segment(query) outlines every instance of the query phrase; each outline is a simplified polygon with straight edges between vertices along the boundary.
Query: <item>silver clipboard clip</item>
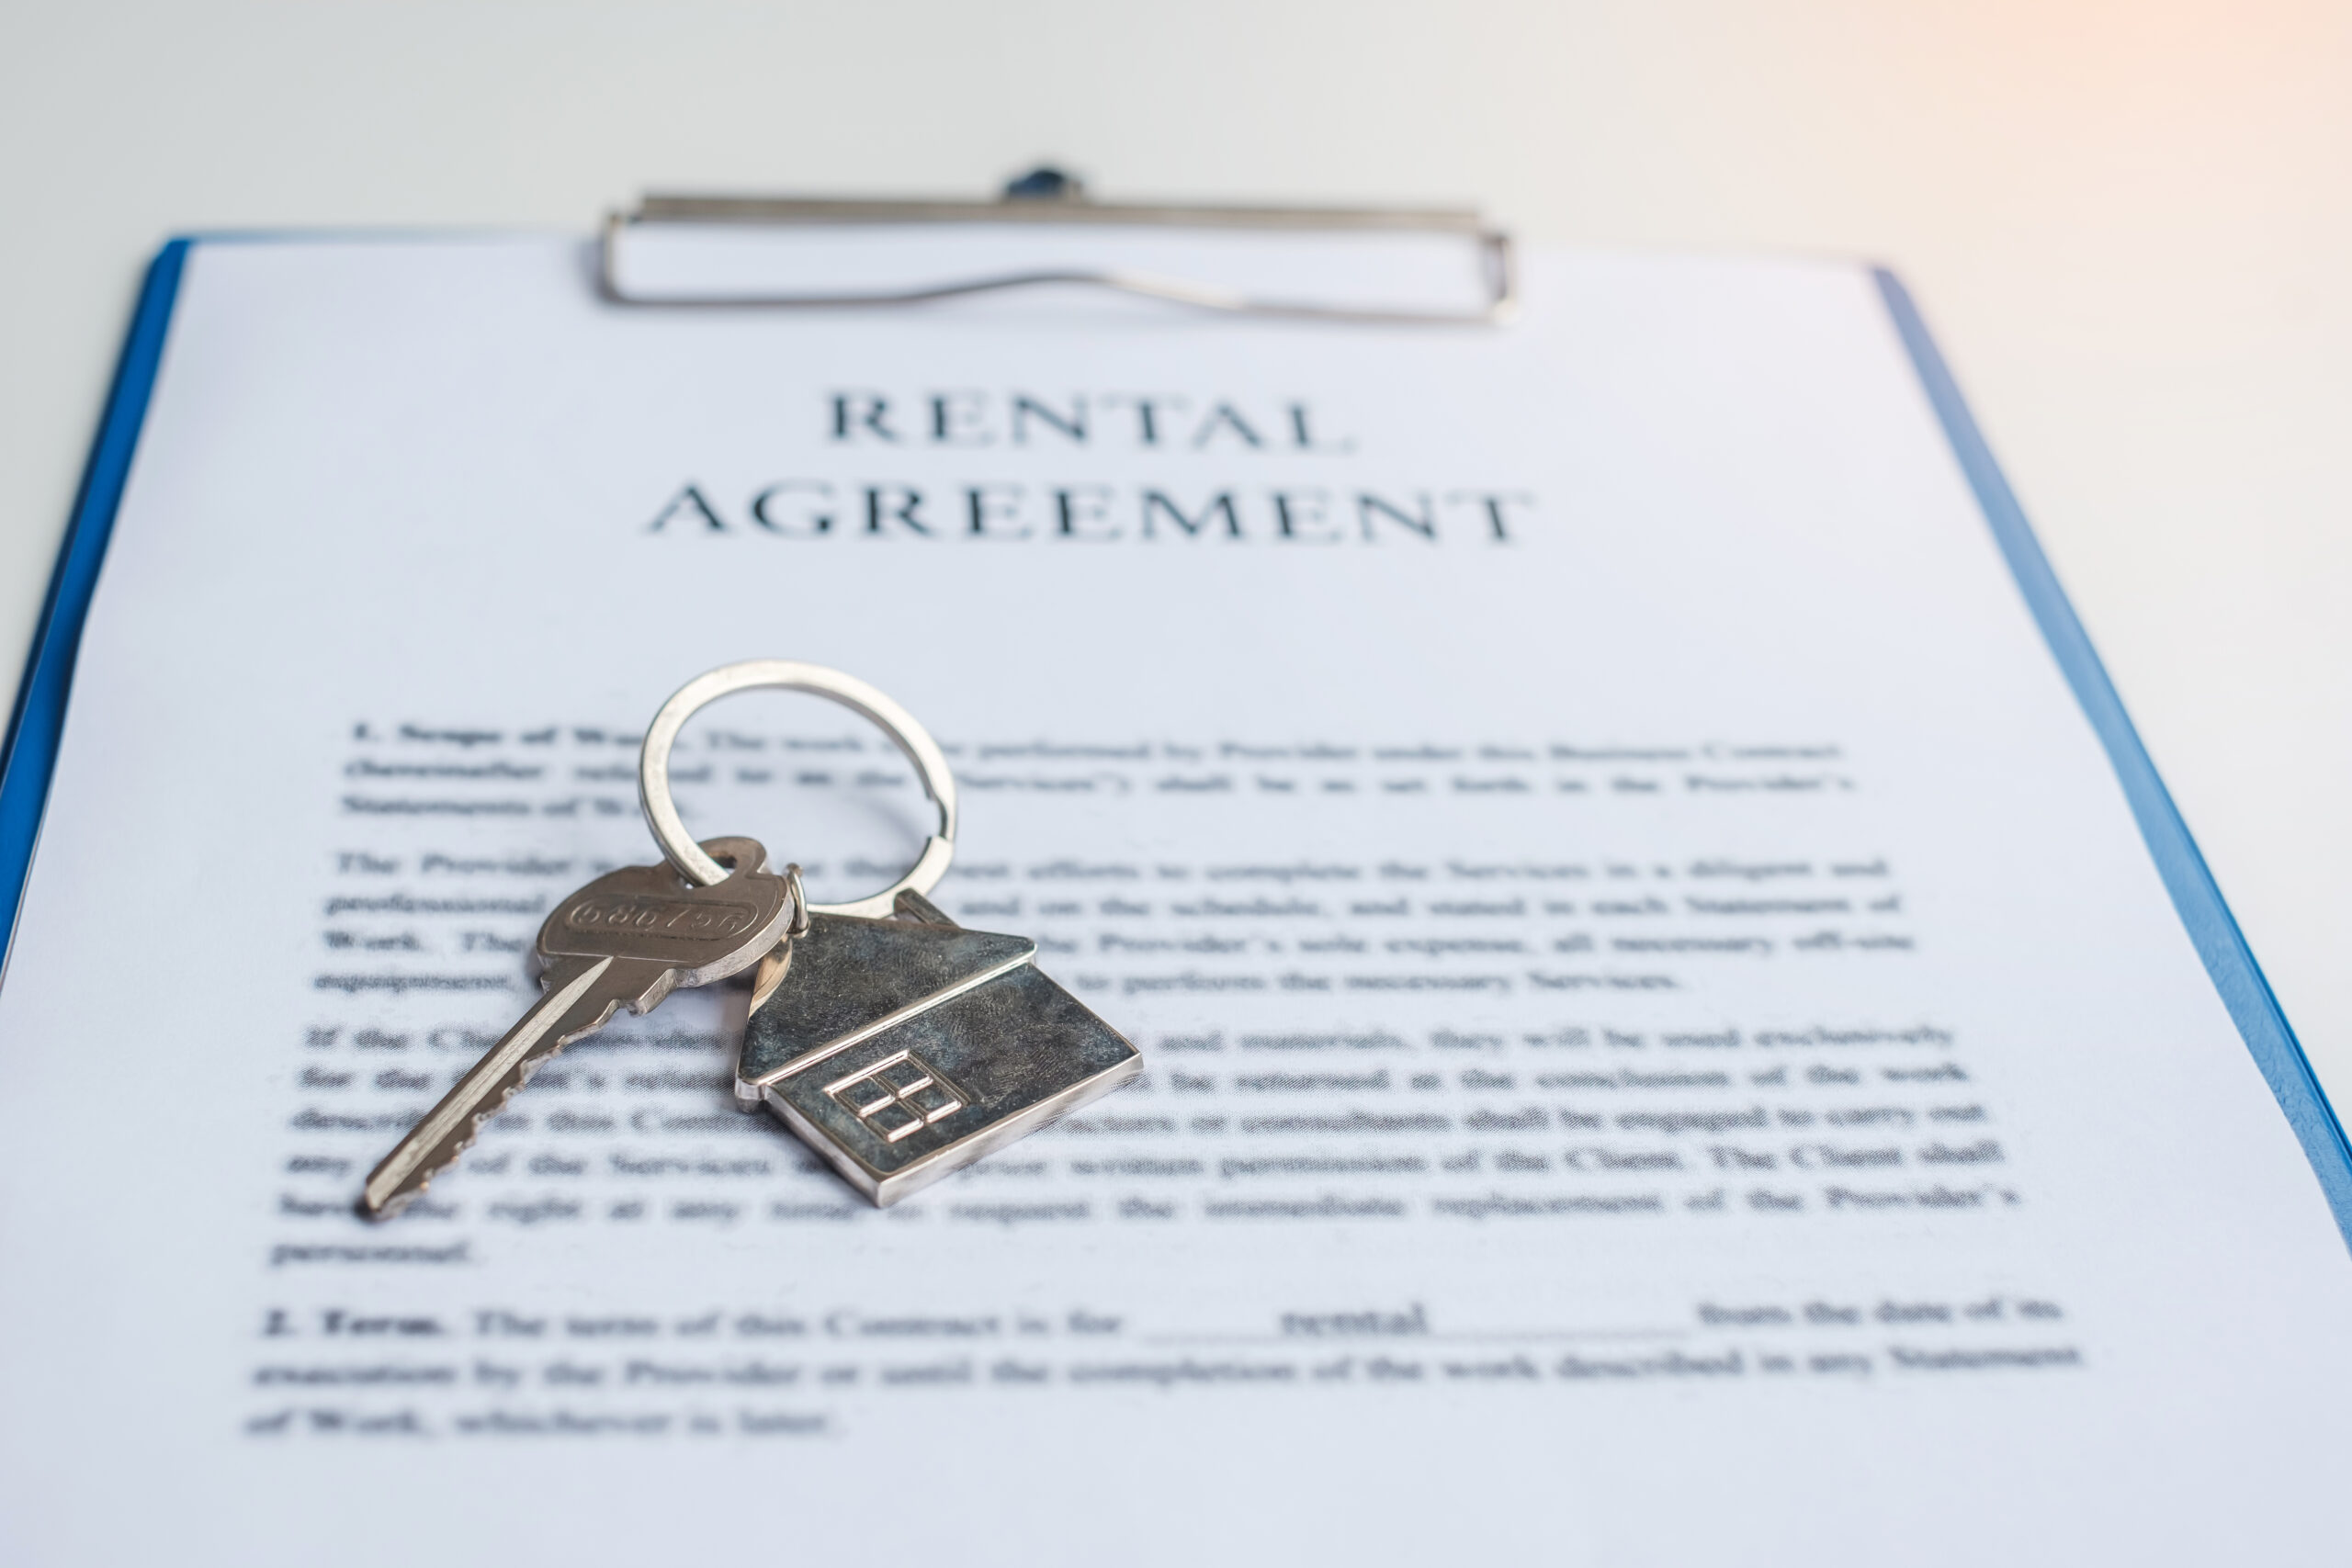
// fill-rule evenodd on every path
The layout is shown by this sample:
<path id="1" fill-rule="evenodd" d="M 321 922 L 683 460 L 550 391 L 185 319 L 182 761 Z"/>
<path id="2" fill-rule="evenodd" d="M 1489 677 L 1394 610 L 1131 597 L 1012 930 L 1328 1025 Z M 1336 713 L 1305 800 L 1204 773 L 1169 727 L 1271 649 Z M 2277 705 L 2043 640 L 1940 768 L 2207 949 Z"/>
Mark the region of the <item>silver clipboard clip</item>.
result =
<path id="1" fill-rule="evenodd" d="M 831 310 L 905 306 L 1046 285 L 1091 288 L 1219 312 L 1285 319 L 1379 324 L 1492 325 L 1507 321 L 1518 308 L 1518 281 L 1511 237 L 1474 210 L 1449 209 L 1364 209 L 1109 203 L 1091 200 L 1080 181 L 1053 168 L 1041 168 L 1011 182 L 997 201 L 739 197 L 648 193 L 633 211 L 610 213 L 604 226 L 598 255 L 598 286 L 605 299 L 623 306 Z M 806 289 L 725 285 L 692 295 L 645 288 L 634 278 L 628 260 L 632 245 L 667 229 L 783 230 L 899 229 L 955 224 L 1205 231 L 1302 236 L 1407 236 L 1460 242 L 1475 277 L 1476 299 L 1467 306 L 1442 309 L 1385 304 L 1338 304 L 1252 292 L 1159 273 L 1113 266 L 1023 266 L 971 276 L 896 287 Z"/>

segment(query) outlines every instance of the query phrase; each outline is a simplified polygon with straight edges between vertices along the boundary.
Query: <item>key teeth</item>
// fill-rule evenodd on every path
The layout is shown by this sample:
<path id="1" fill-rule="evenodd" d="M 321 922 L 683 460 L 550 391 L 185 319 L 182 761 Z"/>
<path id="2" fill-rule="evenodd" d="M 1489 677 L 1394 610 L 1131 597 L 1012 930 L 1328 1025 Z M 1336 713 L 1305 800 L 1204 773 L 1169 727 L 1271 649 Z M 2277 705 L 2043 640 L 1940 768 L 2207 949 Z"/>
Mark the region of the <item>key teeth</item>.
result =
<path id="1" fill-rule="evenodd" d="M 392 1195 L 381 1207 L 370 1212 L 363 1196 L 355 1206 L 363 1217 L 382 1221 L 394 1218 L 428 1190 L 433 1180 L 448 1169 L 479 1141 L 484 1122 L 503 1111 L 528 1077 L 527 1070 L 495 1098 L 468 1118 L 446 1157 L 420 1175 L 413 1187 Z"/>

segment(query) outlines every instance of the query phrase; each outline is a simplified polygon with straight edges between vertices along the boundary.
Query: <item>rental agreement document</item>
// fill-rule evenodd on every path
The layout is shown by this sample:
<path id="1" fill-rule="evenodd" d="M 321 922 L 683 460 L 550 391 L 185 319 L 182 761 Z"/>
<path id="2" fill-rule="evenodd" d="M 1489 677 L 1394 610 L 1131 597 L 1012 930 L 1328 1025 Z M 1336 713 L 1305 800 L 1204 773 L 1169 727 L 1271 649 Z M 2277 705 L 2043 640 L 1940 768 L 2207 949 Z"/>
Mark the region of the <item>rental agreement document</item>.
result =
<path id="1" fill-rule="evenodd" d="M 598 301 L 571 238 L 197 243 L 159 268 L 161 356 L 88 618 L 0 999 L 0 1556 L 29 1564 L 755 1562 L 2342 1562 L 2352 1448 L 2352 1264 L 2321 1179 L 2199 951 L 2105 739 L 1994 525 L 1879 279 L 1835 264 L 1547 254 L 1530 263 L 1523 318 L 1498 331 L 1286 324 L 1049 292 L 889 313 L 628 310 Z M 636 742 L 660 701 L 703 669 L 756 656 L 831 664 L 888 691 L 942 739 L 964 793 L 956 863 L 936 898 L 965 925 L 1035 936 L 1043 966 L 1143 1049 L 1146 1078 L 896 1208 L 876 1212 L 728 1088 L 741 998 L 692 992 L 569 1049 L 405 1216 L 371 1227 L 352 1213 L 362 1176 L 536 994 L 529 942 L 550 902 L 606 868 L 658 859 L 635 801 Z M 676 751 L 678 795 L 697 832 L 753 834 L 827 901 L 871 892 L 910 863 L 930 818 L 904 761 L 852 714 L 775 694 L 709 709 Z"/>

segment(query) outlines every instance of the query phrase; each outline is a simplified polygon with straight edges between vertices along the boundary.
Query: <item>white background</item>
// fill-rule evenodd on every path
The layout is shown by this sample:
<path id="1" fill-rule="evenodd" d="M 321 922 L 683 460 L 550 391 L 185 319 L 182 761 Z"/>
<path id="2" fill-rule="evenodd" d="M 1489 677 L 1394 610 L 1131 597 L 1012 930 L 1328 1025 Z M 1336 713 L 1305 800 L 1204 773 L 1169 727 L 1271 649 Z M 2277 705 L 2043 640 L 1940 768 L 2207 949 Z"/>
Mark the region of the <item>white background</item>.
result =
<path id="1" fill-rule="evenodd" d="M 1865 5 L 1280 4 L 1200 0 L 1183 6 L 435 3 L 6 4 L 0 27 L 0 665 L 12 664 L 30 630 L 142 261 L 173 231 L 248 225 L 532 223 L 579 227 L 645 186 L 976 193 L 1041 155 L 1068 160 L 1111 197 L 1477 200 L 1540 243 L 1861 253 L 1894 264 L 1913 286 L 2248 933 L 2338 1100 L 2352 1097 L 2352 917 L 2337 894 L 2352 873 L 2352 829 L 2339 790 L 2352 759 L 2352 7 L 2305 3 Z"/>

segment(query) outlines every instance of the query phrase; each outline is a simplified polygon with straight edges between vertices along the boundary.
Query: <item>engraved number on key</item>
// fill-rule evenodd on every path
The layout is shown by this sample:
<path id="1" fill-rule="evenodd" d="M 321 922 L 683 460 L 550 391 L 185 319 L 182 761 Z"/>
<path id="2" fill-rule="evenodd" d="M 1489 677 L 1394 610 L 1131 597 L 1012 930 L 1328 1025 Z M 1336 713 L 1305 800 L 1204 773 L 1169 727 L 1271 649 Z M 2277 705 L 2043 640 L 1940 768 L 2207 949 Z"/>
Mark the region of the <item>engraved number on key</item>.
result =
<path id="1" fill-rule="evenodd" d="M 482 1121 L 498 1111 L 536 1069 L 565 1045 L 602 1028 L 623 1005 L 642 1015 L 677 988 L 702 986 L 742 971 L 779 946 L 794 911 L 784 877 L 765 874 L 765 851 L 755 840 L 735 838 L 710 840 L 703 848 L 735 869 L 725 880 L 707 887 L 686 884 L 667 865 L 626 868 L 600 877 L 566 898 L 551 913 L 537 936 L 544 994 L 369 1175 L 358 1208 L 368 1217 L 380 1219 L 398 1213 L 476 1140 Z"/>

